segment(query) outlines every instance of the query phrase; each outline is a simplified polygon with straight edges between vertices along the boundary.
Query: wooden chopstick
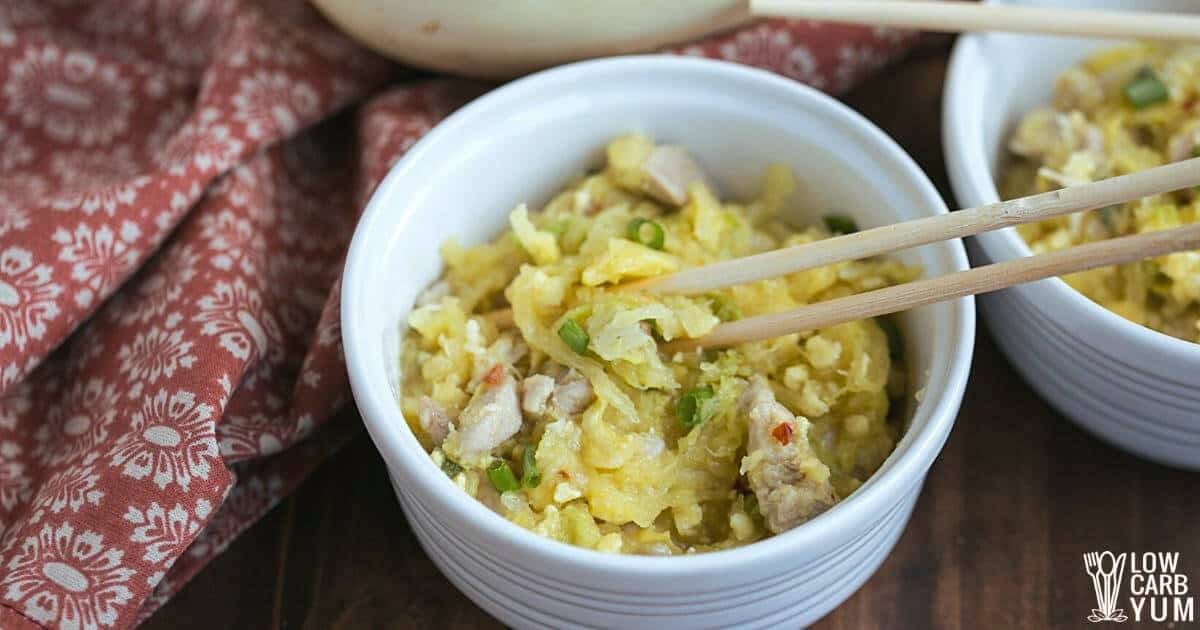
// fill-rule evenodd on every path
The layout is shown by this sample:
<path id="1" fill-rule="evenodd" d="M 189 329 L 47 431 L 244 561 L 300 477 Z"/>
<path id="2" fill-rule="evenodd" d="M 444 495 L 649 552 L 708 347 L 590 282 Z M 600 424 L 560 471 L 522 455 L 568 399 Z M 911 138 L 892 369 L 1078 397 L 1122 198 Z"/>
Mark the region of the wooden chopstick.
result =
<path id="1" fill-rule="evenodd" d="M 1186 160 L 1100 181 L 920 219 L 869 229 L 854 233 L 688 269 L 672 274 L 625 284 L 621 289 L 654 293 L 693 294 L 796 272 L 844 261 L 865 258 L 939 241 L 967 236 L 1080 211 L 1124 203 L 1147 196 L 1200 185 L 1200 157 Z"/>
<path id="2" fill-rule="evenodd" d="M 1200 16 L 1177 13 L 1019 6 L 933 0 L 748 0 L 751 15 L 772 16 L 909 28 L 940 32 L 995 31 L 1026 32 L 1085 37 L 1118 38 L 1138 38 L 1164 40 L 1200 40 Z"/>
<path id="3" fill-rule="evenodd" d="M 897 312 L 933 303 L 997 290 L 1023 283 L 1187 250 L 1200 249 L 1200 223 L 1181 227 L 1107 240 L 963 271 L 809 305 L 786 311 L 748 318 L 718 325 L 704 337 L 673 341 L 660 348 L 667 352 L 688 351 L 699 347 L 712 348 L 725 347 Z"/>

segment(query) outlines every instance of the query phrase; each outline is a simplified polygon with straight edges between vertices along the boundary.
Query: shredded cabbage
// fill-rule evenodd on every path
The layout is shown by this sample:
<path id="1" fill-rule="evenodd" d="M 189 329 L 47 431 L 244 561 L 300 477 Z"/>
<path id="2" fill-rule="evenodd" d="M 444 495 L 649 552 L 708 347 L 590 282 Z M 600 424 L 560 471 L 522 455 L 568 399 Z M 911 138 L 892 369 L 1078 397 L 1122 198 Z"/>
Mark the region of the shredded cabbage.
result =
<path id="1" fill-rule="evenodd" d="M 607 168 L 576 180 L 535 213 L 522 204 L 509 215 L 510 229 L 493 242 L 467 248 L 447 242 L 445 288 L 411 313 L 402 353 L 402 410 L 416 428 L 424 396 L 433 399 L 455 423 L 471 395 L 499 374 L 511 374 L 520 383 L 522 426 L 478 460 L 453 461 L 456 484 L 510 520 L 547 538 L 609 552 L 671 554 L 718 549 L 755 542 L 768 534 L 761 515 L 751 508 L 740 470 L 747 464 L 748 418 L 739 403 L 751 376 L 764 375 L 815 449 L 810 475 L 827 474 L 838 499 L 846 496 L 877 469 L 895 446 L 901 423 L 889 417 L 889 390 L 903 370 L 889 356 L 889 338 L 872 319 L 715 351 L 666 355 L 659 350 L 661 342 L 704 336 L 721 323 L 908 281 L 921 271 L 890 260 L 872 259 L 839 264 L 698 295 L 647 295 L 624 290 L 616 284 L 831 236 L 823 225 L 799 230 L 779 220 L 798 184 L 786 167 L 768 168 L 759 197 L 740 203 L 726 203 L 702 183 L 692 184 L 683 207 L 668 208 L 649 197 L 644 166 L 656 147 L 648 137 L 632 135 L 609 144 Z M 497 494 L 484 469 L 490 458 L 503 458 L 518 476 L 529 457 L 541 475 L 537 485 Z M 664 229 L 663 249 L 653 249 L 627 238 L 633 221 L 653 221 Z M 680 420 L 679 400 L 693 389 L 706 392 L 687 426 Z M 418 431 L 442 466 L 455 457 L 455 450 Z"/>

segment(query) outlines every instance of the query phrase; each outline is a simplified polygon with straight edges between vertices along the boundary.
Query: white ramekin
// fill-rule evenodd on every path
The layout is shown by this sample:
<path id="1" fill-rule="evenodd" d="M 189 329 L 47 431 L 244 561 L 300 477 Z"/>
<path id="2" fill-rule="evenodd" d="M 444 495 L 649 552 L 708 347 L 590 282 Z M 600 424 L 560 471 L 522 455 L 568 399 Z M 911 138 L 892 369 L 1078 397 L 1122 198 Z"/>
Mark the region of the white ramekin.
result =
<path id="1" fill-rule="evenodd" d="M 1057 278 L 981 296 L 981 310 L 1000 347 L 1033 388 L 1060 411 L 1081 426 L 1114 445 L 1157 462 L 1200 470 L 1200 346 L 1133 324 L 1084 297 Z M 961 36 L 955 48 L 945 83 L 943 134 L 947 164 L 956 196 L 963 207 L 997 202 L 996 176 L 1009 136 L 1024 113 L 1050 100 L 1055 77 L 1089 53 L 1119 42 L 994 33 Z M 977 236 L 968 245 L 976 264 L 1015 259 L 1032 254 L 1014 228 Z M 1194 0 L 1119 1 L 1075 0 L 1054 3 L 1069 6 L 1103 6 L 1197 11 Z"/>
<path id="2" fill-rule="evenodd" d="M 726 196 L 750 197 L 769 162 L 789 163 L 801 181 L 796 219 L 811 223 L 830 210 L 850 213 L 863 225 L 877 225 L 947 211 L 929 180 L 895 143 L 858 114 L 814 90 L 764 72 L 715 61 L 655 56 L 614 58 L 561 67 L 514 82 L 471 103 L 438 126 L 396 165 L 372 198 L 355 233 L 343 276 L 342 317 L 345 352 L 354 394 L 365 423 L 389 469 L 401 503 L 423 546 L 449 579 L 489 613 L 516 627 L 758 627 L 809 624 L 843 601 L 876 569 L 903 530 L 924 478 L 952 426 L 965 387 L 973 345 L 973 301 L 965 299 L 919 309 L 903 316 L 914 391 L 924 389 L 920 404 L 913 401 L 911 427 L 879 472 L 843 503 L 793 531 L 744 548 L 694 556 L 663 558 L 607 555 L 547 540 L 507 522 L 456 488 L 430 460 L 409 429 L 397 405 L 398 340 L 414 298 L 440 274 L 439 244 L 453 235 L 466 244 L 489 240 L 506 228 L 508 211 L 520 202 L 542 203 L 571 176 L 599 164 L 605 142 L 632 129 L 691 147 Z M 946 242 L 903 253 L 900 257 L 936 275 L 966 268 L 967 258 L 960 242 Z"/>

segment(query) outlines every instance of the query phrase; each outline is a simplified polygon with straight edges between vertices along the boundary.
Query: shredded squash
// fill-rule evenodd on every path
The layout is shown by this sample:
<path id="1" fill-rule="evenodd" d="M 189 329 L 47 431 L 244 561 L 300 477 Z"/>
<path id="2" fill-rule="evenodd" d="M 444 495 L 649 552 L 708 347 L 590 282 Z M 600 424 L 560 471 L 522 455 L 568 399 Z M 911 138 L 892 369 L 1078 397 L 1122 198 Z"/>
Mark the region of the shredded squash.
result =
<path id="1" fill-rule="evenodd" d="M 765 376 L 779 403 L 797 417 L 816 456 L 803 465 L 807 475 L 830 486 L 837 501 L 851 493 L 883 463 L 901 434 L 901 423 L 889 414 L 889 392 L 903 391 L 903 364 L 888 350 L 897 346 L 876 320 L 863 320 L 718 351 L 664 354 L 660 342 L 704 335 L 723 322 L 912 280 L 920 271 L 891 260 L 872 259 L 835 265 L 695 296 L 653 296 L 613 290 L 618 283 L 831 236 L 823 225 L 797 230 L 776 218 L 797 186 L 785 167 L 770 168 L 758 199 L 743 204 L 724 203 L 702 182 L 692 182 L 686 204 L 671 208 L 647 195 L 646 175 L 637 170 L 656 146 L 649 138 L 633 135 L 616 140 L 608 149 L 609 167 L 572 183 L 536 213 L 521 205 L 510 216 L 511 229 L 492 243 L 466 248 L 450 242 L 443 249 L 447 265 L 444 281 L 411 312 L 402 352 L 402 411 L 455 484 L 508 519 L 545 537 L 601 551 L 667 555 L 744 545 L 770 535 L 754 494 L 747 489 L 743 467 L 760 464 L 761 454 L 747 459 L 748 421 L 738 403 L 753 376 Z M 491 393 L 504 384 L 511 374 L 521 395 L 520 428 L 480 454 L 465 454 L 472 439 L 488 438 L 487 414 L 502 408 L 506 399 Z M 521 485 L 510 487 L 505 467 Z"/>
<path id="2" fill-rule="evenodd" d="M 1052 104 L 1030 112 L 1022 119 L 1008 145 L 1013 158 L 1001 182 L 1002 195 L 1012 198 L 1133 172 L 1200 155 L 1200 47 L 1145 43 L 1102 51 L 1063 74 L 1058 80 Z M 1200 251 L 1176 253 L 1149 260 L 1073 274 L 1062 278 L 1072 287 L 1104 307 L 1133 322 L 1188 341 L 1200 342 Z M 1018 227 L 1018 231 L 1036 254 L 1119 236 L 1172 228 L 1200 220 L 1200 193 L 1186 190 Z"/>

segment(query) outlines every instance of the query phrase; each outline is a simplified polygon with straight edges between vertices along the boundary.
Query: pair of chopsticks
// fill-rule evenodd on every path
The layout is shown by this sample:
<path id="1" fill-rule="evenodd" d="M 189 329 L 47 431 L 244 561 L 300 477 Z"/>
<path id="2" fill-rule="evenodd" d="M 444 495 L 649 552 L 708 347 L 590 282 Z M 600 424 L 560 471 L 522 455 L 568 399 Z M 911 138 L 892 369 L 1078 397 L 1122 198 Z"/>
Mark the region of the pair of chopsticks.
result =
<path id="1" fill-rule="evenodd" d="M 875 256 L 943 240 L 963 237 L 1081 211 L 1130 202 L 1144 197 L 1200 185 L 1200 158 L 1194 158 L 1096 182 L 872 229 L 695 268 L 624 285 L 620 289 L 658 294 L 695 294 L 836 263 Z M 1018 284 L 1200 248 L 1200 224 L 1111 239 L 1044 254 L 1012 260 L 773 313 L 720 324 L 700 338 L 675 340 L 660 348 L 669 353 L 696 349 L 725 347 L 892 313 L 934 303 L 1002 289 Z"/>
<path id="2" fill-rule="evenodd" d="M 1200 16 L 1176 13 L 1039 7 L 936 0 L 748 0 L 750 15 L 797 18 L 917 29 L 942 32 L 987 31 L 1026 32 L 1084 37 L 1135 38 L 1166 40 L 1200 40 Z"/>
<path id="3" fill-rule="evenodd" d="M 1200 158 L 1195 158 L 1095 182 L 867 230 L 685 270 L 677 273 L 620 285 L 619 290 L 661 294 L 695 294 L 792 273 L 836 263 L 875 256 L 948 239 L 959 238 L 1077 212 L 1121 204 L 1152 195 L 1200 186 Z M 726 347 L 888 314 L 951 299 L 989 292 L 1028 282 L 1200 248 L 1200 223 L 1176 228 L 1106 240 L 808 305 L 785 311 L 720 324 L 703 337 L 675 340 L 660 347 L 668 353 L 697 349 Z M 487 315 L 494 324 L 503 327 L 512 325 L 512 310 L 502 309 Z"/>

